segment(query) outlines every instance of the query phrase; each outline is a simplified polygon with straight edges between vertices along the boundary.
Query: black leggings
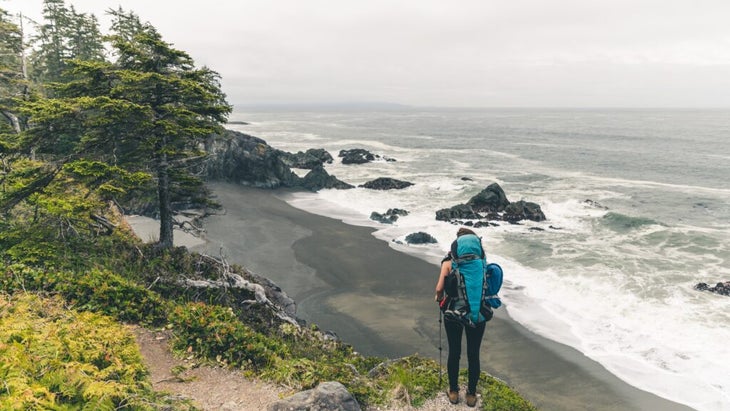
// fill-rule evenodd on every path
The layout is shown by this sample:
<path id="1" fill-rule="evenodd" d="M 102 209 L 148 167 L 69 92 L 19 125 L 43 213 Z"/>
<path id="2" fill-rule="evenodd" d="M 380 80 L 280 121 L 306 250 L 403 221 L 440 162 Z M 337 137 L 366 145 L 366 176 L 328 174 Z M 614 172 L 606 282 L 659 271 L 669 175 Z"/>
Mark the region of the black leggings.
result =
<path id="1" fill-rule="evenodd" d="M 468 363 L 468 387 L 467 392 L 471 394 L 476 394 L 476 388 L 480 373 L 480 362 L 479 355 L 481 342 L 484 334 L 486 322 L 481 322 L 474 328 L 460 324 L 462 323 L 451 321 L 444 321 L 444 327 L 446 331 L 449 348 L 447 367 L 449 380 L 449 386 L 451 391 L 458 391 L 458 383 L 459 365 L 461 353 L 462 329 L 466 334 L 467 357 Z"/>

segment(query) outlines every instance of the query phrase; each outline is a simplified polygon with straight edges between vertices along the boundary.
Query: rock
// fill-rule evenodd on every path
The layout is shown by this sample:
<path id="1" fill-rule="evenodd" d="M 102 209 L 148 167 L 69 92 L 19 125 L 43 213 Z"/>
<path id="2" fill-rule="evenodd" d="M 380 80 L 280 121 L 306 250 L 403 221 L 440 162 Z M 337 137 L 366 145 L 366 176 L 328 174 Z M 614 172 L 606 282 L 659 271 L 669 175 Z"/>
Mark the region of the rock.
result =
<path id="1" fill-rule="evenodd" d="M 430 244 L 437 243 L 437 241 L 434 237 L 427 233 L 423 232 L 416 232 L 418 233 L 413 233 L 406 236 L 405 239 L 406 243 L 411 244 Z"/>
<path id="2" fill-rule="evenodd" d="M 375 155 L 368 151 L 364 149 L 357 148 L 355 149 L 345 150 L 341 150 L 337 156 L 342 158 L 342 164 L 361 164 L 373 161 L 375 160 Z"/>
<path id="3" fill-rule="evenodd" d="M 726 296 L 730 296 L 730 281 L 724 283 L 720 282 L 715 285 L 715 287 L 711 287 L 705 283 L 699 283 L 694 287 L 696 290 L 713 292 L 718 294 Z"/>
<path id="4" fill-rule="evenodd" d="M 544 221 L 546 218 L 539 206 L 535 203 L 520 201 L 512 203 L 508 200 L 503 190 L 497 183 L 493 183 L 474 196 L 465 204 L 461 204 L 448 208 L 436 211 L 436 220 L 465 224 L 458 220 L 479 220 L 483 219 L 492 220 L 503 220 L 514 224 L 522 220 L 528 219 L 534 221 Z M 489 223 L 473 222 L 474 227 L 486 226 Z"/>
<path id="5" fill-rule="evenodd" d="M 469 205 L 464 204 L 460 204 L 450 208 L 438 210 L 436 213 L 436 220 L 443 221 L 450 221 L 456 219 L 479 219 L 482 217 L 474 211 Z"/>
<path id="6" fill-rule="evenodd" d="M 521 200 L 510 204 L 505 209 L 502 219 L 509 222 L 517 222 L 525 219 L 539 222 L 540 221 L 544 221 L 546 218 L 538 204 Z"/>
<path id="7" fill-rule="evenodd" d="M 310 149 L 305 152 L 300 151 L 295 154 L 286 152 L 282 152 L 282 160 L 290 167 L 308 169 L 313 169 L 322 166 L 326 163 L 330 164 L 333 162 L 333 158 L 330 153 L 325 150 L 320 148 L 321 149 Z"/>
<path id="8" fill-rule="evenodd" d="M 319 165 L 315 167 L 300 180 L 300 185 L 312 191 L 317 191 L 324 188 L 347 189 L 355 188 L 354 186 L 344 182 L 327 173 L 323 166 Z"/>
<path id="9" fill-rule="evenodd" d="M 204 167 L 205 174 L 209 179 L 235 182 L 244 185 L 263 188 L 292 187 L 298 185 L 299 179 L 282 160 L 280 151 L 271 147 L 262 139 L 232 130 L 225 130 L 223 134 L 210 136 L 205 143 L 205 149 L 209 154 Z"/>
<path id="10" fill-rule="evenodd" d="M 502 212 L 510 203 L 507 199 L 506 195 L 502 188 L 497 183 L 493 183 L 476 195 L 471 198 L 467 203 L 475 212 Z"/>
<path id="11" fill-rule="evenodd" d="M 475 181 L 472 178 L 464 176 L 465 177 L 461 177 L 461 180 L 464 181 Z"/>
<path id="12" fill-rule="evenodd" d="M 588 199 L 587 199 L 583 201 L 583 203 L 591 207 L 599 209 L 608 210 L 608 207 L 604 206 L 601 204 L 595 201 Z"/>
<path id="13" fill-rule="evenodd" d="M 276 402 L 269 405 L 267 409 L 270 411 L 288 411 L 292 410 L 303 411 L 307 410 L 330 411 L 358 411 L 362 410 L 355 399 L 340 382 L 322 382 L 314 389 L 300 392 L 288 398 Z"/>
<path id="14" fill-rule="evenodd" d="M 402 209 L 395 208 L 391 209 L 388 209 L 385 214 L 381 214 L 377 212 L 372 212 L 369 219 L 385 224 L 392 224 L 398 220 L 399 216 L 404 216 L 408 215 L 408 211 Z"/>
<path id="15" fill-rule="evenodd" d="M 368 182 L 359 186 L 365 188 L 379 190 L 402 189 L 413 185 L 414 184 L 409 182 L 386 177 L 382 177 Z"/>

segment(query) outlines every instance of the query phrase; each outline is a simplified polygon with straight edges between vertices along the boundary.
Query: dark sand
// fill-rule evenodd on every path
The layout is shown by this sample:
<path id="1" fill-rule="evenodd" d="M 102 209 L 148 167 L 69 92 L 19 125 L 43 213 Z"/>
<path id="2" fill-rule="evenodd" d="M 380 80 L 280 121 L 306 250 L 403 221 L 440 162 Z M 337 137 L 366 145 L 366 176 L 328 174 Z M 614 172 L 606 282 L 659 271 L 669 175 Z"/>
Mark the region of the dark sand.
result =
<path id="1" fill-rule="evenodd" d="M 289 192 L 252 189 L 228 184 L 217 184 L 212 187 L 226 214 L 210 217 L 205 224 L 208 243 L 195 249 L 215 256 L 222 252 L 230 262 L 239 264 L 276 282 L 298 303 L 298 316 L 336 333 L 363 354 L 394 357 L 416 353 L 438 359 L 439 334 L 438 311 L 432 296 L 439 267 L 420 259 L 398 252 L 371 235 L 374 229 L 346 225 L 340 221 L 304 212 L 289 205 L 283 199 Z M 576 350 L 538 336 L 509 318 L 503 308 L 488 325 L 483 344 L 481 361 L 483 369 L 507 382 L 543 410 L 691 410 L 628 385 Z M 447 345 L 444 336 L 444 366 Z"/>

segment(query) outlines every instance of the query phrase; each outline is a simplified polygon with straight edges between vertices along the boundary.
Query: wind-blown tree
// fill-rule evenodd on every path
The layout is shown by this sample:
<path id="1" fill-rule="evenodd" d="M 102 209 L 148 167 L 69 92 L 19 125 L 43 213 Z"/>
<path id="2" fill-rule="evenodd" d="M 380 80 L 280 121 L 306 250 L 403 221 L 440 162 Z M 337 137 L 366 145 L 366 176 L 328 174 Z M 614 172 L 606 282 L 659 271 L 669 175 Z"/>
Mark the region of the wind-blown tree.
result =
<path id="1" fill-rule="evenodd" d="M 199 148 L 203 138 L 219 130 L 231 110 L 220 87 L 219 74 L 207 68 L 196 68 L 193 59 L 186 53 L 163 41 L 161 35 L 148 23 L 130 41 L 122 36 L 112 36 L 112 43 L 117 60 L 113 63 L 81 61 L 71 61 L 72 68 L 68 74 L 74 80 L 54 86 L 54 98 L 27 103 L 24 112 L 33 119 L 35 126 L 26 133 L 25 147 L 36 147 L 38 154 L 47 153 L 63 164 L 73 161 L 92 160 L 131 171 L 148 171 L 156 177 L 160 224 L 159 244 L 164 249 L 173 245 L 173 224 L 172 193 L 175 185 L 195 177 L 188 170 L 191 162 L 203 156 Z"/>

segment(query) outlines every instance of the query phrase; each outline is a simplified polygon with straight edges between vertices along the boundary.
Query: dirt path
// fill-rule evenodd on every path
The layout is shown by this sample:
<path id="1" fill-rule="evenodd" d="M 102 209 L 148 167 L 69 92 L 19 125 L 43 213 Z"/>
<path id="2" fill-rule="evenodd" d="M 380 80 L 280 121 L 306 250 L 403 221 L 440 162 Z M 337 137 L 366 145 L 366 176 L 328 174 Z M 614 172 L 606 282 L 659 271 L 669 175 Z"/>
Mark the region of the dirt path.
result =
<path id="1" fill-rule="evenodd" d="M 250 380 L 237 371 L 218 367 L 201 366 L 176 374 L 172 370 L 177 367 L 189 368 L 194 363 L 173 357 L 169 347 L 170 332 L 154 331 L 134 326 L 132 330 L 136 337 L 141 353 L 150 372 L 150 378 L 156 391 L 164 391 L 192 399 L 199 408 L 206 411 L 264 411 L 268 405 L 292 393 L 285 388 L 268 383 Z M 445 393 L 439 393 L 437 397 L 426 402 L 422 407 L 416 408 L 406 406 L 382 408 L 376 407 L 368 408 L 369 411 L 445 411 L 476 410 L 465 406 L 463 397 L 457 406 L 448 403 Z"/>
<path id="2" fill-rule="evenodd" d="M 203 410 L 248 411 L 266 410 L 267 405 L 276 401 L 287 392 L 285 388 L 274 385 L 245 378 L 240 372 L 223 368 L 206 366 L 189 369 L 176 375 L 171 371 L 176 367 L 191 367 L 191 362 L 175 358 L 169 348 L 169 333 L 153 331 L 138 327 L 132 328 L 150 374 L 150 378 L 156 391 L 165 391 L 193 399 L 196 405 Z"/>

